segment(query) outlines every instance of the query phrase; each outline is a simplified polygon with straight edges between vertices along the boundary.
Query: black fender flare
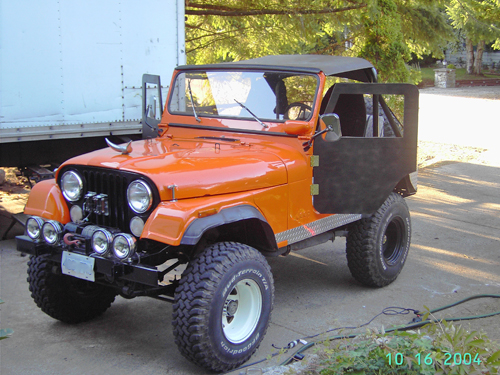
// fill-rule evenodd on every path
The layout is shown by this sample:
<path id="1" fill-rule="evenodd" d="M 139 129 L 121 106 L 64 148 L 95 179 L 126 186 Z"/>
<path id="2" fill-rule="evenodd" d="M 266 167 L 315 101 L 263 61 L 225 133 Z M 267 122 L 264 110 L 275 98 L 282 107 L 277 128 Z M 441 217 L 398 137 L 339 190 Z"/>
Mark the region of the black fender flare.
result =
<path id="1" fill-rule="evenodd" d="M 196 245 L 205 233 L 209 230 L 223 225 L 251 219 L 256 219 L 261 223 L 264 234 L 266 246 L 258 250 L 265 252 L 274 252 L 278 250 L 275 235 L 270 225 L 260 211 L 256 208 L 250 205 L 238 205 L 240 206 L 231 207 L 220 210 L 217 214 L 194 220 L 185 231 L 180 243 L 182 245 Z"/>

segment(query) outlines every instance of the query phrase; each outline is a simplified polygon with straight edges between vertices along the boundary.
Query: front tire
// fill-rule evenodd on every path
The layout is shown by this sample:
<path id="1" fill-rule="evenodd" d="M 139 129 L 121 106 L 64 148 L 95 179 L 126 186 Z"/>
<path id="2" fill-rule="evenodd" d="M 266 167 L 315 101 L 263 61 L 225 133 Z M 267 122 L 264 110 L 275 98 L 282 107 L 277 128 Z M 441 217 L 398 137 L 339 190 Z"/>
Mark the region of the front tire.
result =
<path id="1" fill-rule="evenodd" d="M 268 327 L 274 300 L 274 285 L 270 268 L 264 257 L 255 249 L 246 245 L 230 242 L 222 242 L 210 246 L 189 263 L 176 290 L 173 317 L 174 336 L 180 352 L 191 361 L 211 371 L 228 371 L 237 367 L 248 360 L 257 349 L 265 334 Z"/>
<path id="2" fill-rule="evenodd" d="M 401 271 L 405 263 L 410 246 L 411 234 L 411 223 L 409 210 L 404 199 L 398 194 L 392 192 L 381 207 L 371 216 L 354 223 L 347 237 L 346 251 L 348 266 L 353 277 L 359 282 L 368 286 L 383 287 L 393 282 Z"/>
<path id="3" fill-rule="evenodd" d="M 44 312 L 53 318 L 66 323 L 74 324 L 90 320 L 100 315 L 106 311 L 114 300 L 117 293 L 111 288 L 99 284 L 65 275 L 60 273 L 60 265 L 49 260 L 47 255 L 32 256 L 28 263 L 28 278 L 29 288 L 32 297 L 39 308 Z"/>

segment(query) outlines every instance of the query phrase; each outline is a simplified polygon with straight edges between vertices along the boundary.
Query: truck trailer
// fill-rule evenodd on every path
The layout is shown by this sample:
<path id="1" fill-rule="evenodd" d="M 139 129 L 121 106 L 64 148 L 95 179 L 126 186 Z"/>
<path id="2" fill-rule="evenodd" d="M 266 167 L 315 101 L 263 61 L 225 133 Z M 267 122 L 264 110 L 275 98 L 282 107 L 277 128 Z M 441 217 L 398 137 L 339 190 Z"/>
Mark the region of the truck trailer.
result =
<path id="1" fill-rule="evenodd" d="M 107 1 L 74 2 L 66 0 L 37 2 L 26 0 L 14 1 L 0 0 L 0 166 L 25 168 L 43 165 L 58 165 L 69 157 L 105 147 L 105 136 L 117 143 L 142 138 L 142 77 L 145 72 L 168 76 L 176 66 L 185 64 L 184 29 L 184 4 L 183 0 Z M 158 107 L 151 109 L 150 116 L 160 117 L 162 104 L 158 98 L 150 101 Z M 151 85 L 148 94 L 158 96 L 156 85 Z M 160 89 L 166 94 L 168 85 Z"/>

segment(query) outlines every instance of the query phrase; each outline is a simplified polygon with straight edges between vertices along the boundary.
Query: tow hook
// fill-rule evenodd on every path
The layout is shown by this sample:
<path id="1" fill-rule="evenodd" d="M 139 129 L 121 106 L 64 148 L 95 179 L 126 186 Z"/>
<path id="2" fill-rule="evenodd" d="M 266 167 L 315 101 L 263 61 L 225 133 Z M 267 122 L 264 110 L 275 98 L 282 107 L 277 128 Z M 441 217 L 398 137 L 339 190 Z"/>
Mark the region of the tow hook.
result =
<path id="1" fill-rule="evenodd" d="M 72 245 L 80 245 L 81 241 L 76 239 L 74 239 L 74 234 L 72 233 L 66 233 L 63 238 L 65 244 L 69 246 Z"/>

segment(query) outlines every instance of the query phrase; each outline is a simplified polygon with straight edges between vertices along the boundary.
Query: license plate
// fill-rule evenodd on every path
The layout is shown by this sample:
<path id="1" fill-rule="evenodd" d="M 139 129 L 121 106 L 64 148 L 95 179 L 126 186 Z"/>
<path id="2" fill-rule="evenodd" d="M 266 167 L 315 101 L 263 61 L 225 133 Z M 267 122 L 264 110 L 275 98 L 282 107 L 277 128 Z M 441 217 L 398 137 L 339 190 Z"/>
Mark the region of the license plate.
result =
<path id="1" fill-rule="evenodd" d="M 94 282 L 95 280 L 95 274 L 94 269 L 95 259 L 93 258 L 78 254 L 64 251 L 62 255 L 62 261 L 61 265 L 62 269 L 62 273 L 68 275 L 78 278 Z"/>

